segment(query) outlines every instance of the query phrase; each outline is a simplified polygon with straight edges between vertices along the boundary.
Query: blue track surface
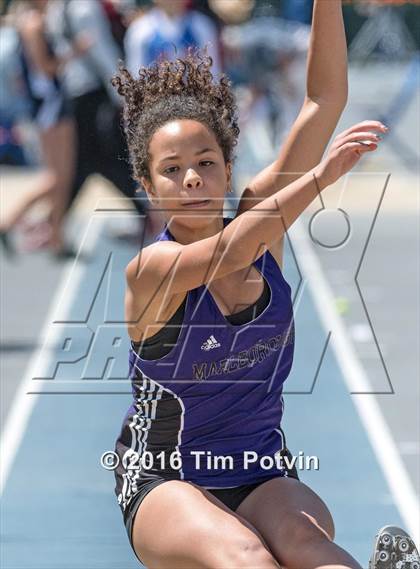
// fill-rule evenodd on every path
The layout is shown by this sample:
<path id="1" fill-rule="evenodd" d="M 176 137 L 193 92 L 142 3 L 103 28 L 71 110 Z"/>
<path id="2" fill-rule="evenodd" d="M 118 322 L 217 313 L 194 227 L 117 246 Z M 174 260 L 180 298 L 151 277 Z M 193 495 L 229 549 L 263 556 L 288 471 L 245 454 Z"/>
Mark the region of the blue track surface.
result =
<path id="1" fill-rule="evenodd" d="M 57 358 L 80 361 L 60 365 L 55 376 L 43 389 L 50 391 L 96 391 L 96 394 L 43 394 L 38 397 L 4 489 L 2 508 L 2 551 L 1 566 L 5 569 L 91 569 L 132 568 L 140 566 L 130 548 L 114 493 L 114 475 L 99 464 L 103 451 L 112 450 L 125 412 L 130 403 L 129 387 L 126 383 L 128 342 L 123 328 L 114 321 L 123 321 L 124 266 L 134 251 L 116 246 L 101 235 L 95 248 L 95 259 L 87 264 L 79 287 L 65 319 L 71 324 L 53 324 L 59 331 L 59 339 L 51 353 L 48 375 L 53 376 Z M 286 390 L 301 392 L 287 395 L 284 428 L 293 454 L 318 455 L 321 470 L 302 473 L 301 478 L 325 500 L 332 512 L 336 525 L 338 543 L 350 551 L 366 568 L 373 538 L 378 528 L 387 523 L 401 524 L 401 520 L 332 351 L 327 349 L 313 394 L 304 394 L 311 386 L 327 334 L 322 328 L 309 292 L 305 290 L 296 314 L 296 354 L 292 373 L 286 384 Z M 116 329 L 121 331 L 122 343 L 114 345 L 116 360 L 107 364 L 103 357 L 105 344 Z M 285 262 L 287 279 L 296 290 L 299 275 L 288 251 Z M 105 322 L 105 329 L 93 344 L 89 344 L 93 332 Z M 33 391 L 39 391 L 41 383 L 33 380 Z M 88 378 L 96 376 L 103 380 L 78 379 L 83 375 Z M 110 251 L 112 262 L 104 272 Z M 89 351 L 89 366 L 83 354 Z M 109 393 L 123 390 L 125 394 Z"/>

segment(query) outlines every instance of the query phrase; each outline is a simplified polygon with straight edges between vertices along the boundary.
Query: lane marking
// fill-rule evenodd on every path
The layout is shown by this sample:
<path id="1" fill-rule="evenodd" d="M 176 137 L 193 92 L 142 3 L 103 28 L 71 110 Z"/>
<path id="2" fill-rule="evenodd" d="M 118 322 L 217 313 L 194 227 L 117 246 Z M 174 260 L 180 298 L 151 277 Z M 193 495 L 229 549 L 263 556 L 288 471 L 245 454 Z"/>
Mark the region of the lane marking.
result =
<path id="1" fill-rule="evenodd" d="M 374 395 L 369 393 L 373 391 L 368 377 L 358 357 L 342 320 L 334 309 L 334 295 L 328 282 L 325 277 L 319 260 L 304 229 L 302 221 L 297 220 L 289 230 L 289 232 L 299 264 L 300 269 L 306 277 L 309 289 L 320 318 L 326 330 L 333 332 L 331 345 L 349 391 L 365 393 L 352 394 L 352 399 L 389 487 L 395 502 L 408 531 L 415 540 L 419 540 L 420 518 L 417 496 L 380 407 Z"/>
<path id="2" fill-rule="evenodd" d="M 70 313 L 70 309 L 89 264 L 80 261 L 76 258 L 73 262 L 69 262 L 59 283 L 56 293 L 53 298 L 41 331 L 40 337 L 44 343 L 36 351 L 30 359 L 24 376 L 15 395 L 2 432 L 0 442 L 1 459 L 0 464 L 0 495 L 2 495 L 9 475 L 27 427 L 33 409 L 40 393 L 28 394 L 33 386 L 32 377 L 43 377 L 44 371 L 49 367 L 49 363 L 52 356 L 52 350 L 48 350 L 45 345 L 46 340 L 59 340 L 60 331 L 58 326 L 49 335 L 49 328 L 59 314 L 61 321 Z M 105 223 L 105 216 L 93 215 L 89 220 L 85 231 L 79 245 L 79 250 L 86 254 L 94 252 L 95 247 Z M 94 225 L 93 221 L 100 219 Z"/>

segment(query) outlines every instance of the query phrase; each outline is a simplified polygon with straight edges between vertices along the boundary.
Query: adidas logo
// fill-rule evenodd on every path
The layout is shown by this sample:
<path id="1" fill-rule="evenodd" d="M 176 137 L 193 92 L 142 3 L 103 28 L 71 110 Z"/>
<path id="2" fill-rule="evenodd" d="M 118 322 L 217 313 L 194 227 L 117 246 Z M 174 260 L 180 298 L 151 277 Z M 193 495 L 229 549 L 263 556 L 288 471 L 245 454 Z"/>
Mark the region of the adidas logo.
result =
<path id="1" fill-rule="evenodd" d="M 202 344 L 201 349 L 207 351 L 208 351 L 212 349 L 220 347 L 222 345 L 215 339 L 214 335 L 212 335 Z"/>

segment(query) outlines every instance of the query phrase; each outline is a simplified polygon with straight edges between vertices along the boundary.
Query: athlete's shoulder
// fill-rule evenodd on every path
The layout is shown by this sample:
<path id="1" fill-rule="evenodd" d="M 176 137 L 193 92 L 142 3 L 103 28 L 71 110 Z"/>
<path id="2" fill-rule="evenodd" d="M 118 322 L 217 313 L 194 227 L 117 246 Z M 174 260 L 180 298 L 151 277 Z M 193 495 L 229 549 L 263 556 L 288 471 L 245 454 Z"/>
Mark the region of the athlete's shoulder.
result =
<path id="1" fill-rule="evenodd" d="M 128 285 L 138 284 L 141 279 L 144 286 L 146 279 L 151 278 L 156 279 L 164 272 L 169 263 L 171 265 L 176 258 L 176 256 L 182 247 L 179 243 L 169 240 L 159 240 L 145 247 L 127 264 L 125 273 Z"/>

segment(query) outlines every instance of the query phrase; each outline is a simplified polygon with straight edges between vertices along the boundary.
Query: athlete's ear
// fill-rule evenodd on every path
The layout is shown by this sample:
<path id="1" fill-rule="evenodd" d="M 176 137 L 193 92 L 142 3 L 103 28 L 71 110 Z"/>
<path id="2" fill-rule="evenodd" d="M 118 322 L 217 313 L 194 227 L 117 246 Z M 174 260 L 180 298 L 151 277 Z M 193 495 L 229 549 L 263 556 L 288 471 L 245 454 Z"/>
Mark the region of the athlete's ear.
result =
<path id="1" fill-rule="evenodd" d="M 156 203 L 156 195 L 152 183 L 150 179 L 146 177 L 141 177 L 140 181 L 146 193 L 147 197 L 149 201 L 152 205 Z"/>

